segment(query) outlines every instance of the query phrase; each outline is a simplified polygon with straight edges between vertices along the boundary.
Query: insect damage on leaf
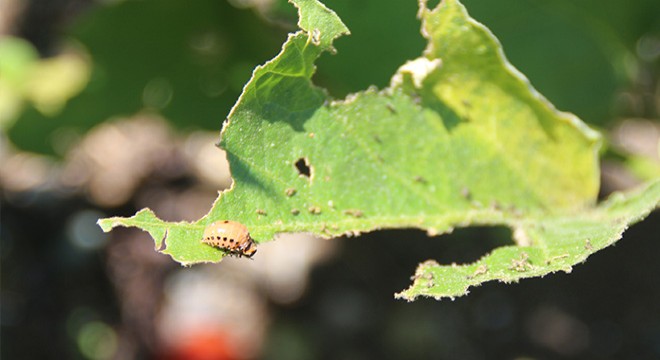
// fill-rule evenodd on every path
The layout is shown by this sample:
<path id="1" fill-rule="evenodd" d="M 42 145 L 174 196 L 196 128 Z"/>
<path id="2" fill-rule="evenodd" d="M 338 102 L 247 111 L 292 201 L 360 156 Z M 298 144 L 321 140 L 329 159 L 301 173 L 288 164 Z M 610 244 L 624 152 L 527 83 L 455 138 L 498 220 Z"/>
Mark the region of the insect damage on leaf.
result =
<path id="1" fill-rule="evenodd" d="M 218 261 L 226 254 L 200 241 L 200 237 L 231 254 L 249 256 L 257 250 L 253 237 L 266 242 L 279 233 L 308 232 L 327 238 L 388 228 L 422 228 L 430 234 L 443 234 L 458 226 L 503 225 L 519 230 L 516 246 L 500 247 L 473 264 L 446 266 L 425 262 L 424 276 L 415 279 L 411 288 L 397 295 L 410 301 L 418 296 L 452 297 L 466 294 L 468 288 L 493 279 L 508 282 L 558 271 L 567 271 L 590 254 L 618 240 L 625 227 L 643 217 L 660 202 L 657 187 L 648 188 L 647 199 L 631 195 L 632 205 L 624 211 L 594 206 L 598 190 L 598 150 L 601 137 L 573 115 L 556 110 L 505 58 L 500 44 L 487 28 L 473 20 L 457 0 L 443 0 L 435 9 L 427 9 L 425 0 L 420 1 L 421 34 L 429 41 L 423 55 L 400 67 L 387 89 L 370 88 L 337 101 L 311 82 L 317 58 L 325 51 L 333 51 L 332 42 L 349 31 L 334 13 L 316 0 L 290 0 L 299 8 L 300 31 L 290 34 L 277 57 L 256 68 L 222 130 L 219 146 L 226 151 L 234 183 L 230 190 L 222 192 L 207 215 L 195 223 L 173 223 L 161 221 L 148 211 L 127 219 L 106 219 L 104 230 L 116 226 L 136 226 L 149 231 L 159 245 L 167 237 L 165 253 L 184 264 Z M 233 219 L 239 225 L 215 224 L 211 234 L 205 225 L 219 219 Z"/>

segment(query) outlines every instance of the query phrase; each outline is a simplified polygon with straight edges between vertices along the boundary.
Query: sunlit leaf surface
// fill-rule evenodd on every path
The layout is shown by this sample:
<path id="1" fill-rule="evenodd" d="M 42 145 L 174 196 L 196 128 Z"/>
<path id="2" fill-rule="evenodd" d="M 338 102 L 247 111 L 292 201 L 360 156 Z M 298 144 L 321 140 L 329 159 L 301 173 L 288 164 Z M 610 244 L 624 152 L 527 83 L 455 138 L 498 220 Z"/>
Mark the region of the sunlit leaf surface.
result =
<path id="1" fill-rule="evenodd" d="M 513 228 L 516 246 L 499 248 L 473 265 L 443 267 L 430 260 L 420 265 L 411 288 L 397 295 L 410 300 L 420 295 L 438 297 L 465 295 L 467 287 L 491 280 L 509 281 L 565 270 L 618 239 L 625 228 L 655 208 L 660 200 L 660 185 L 652 185 L 641 193 L 615 198 L 597 207 L 599 135 L 571 114 L 560 112 L 532 88 L 527 79 L 508 63 L 497 40 L 486 28 L 469 17 L 458 0 L 446 0 L 432 10 L 421 4 L 422 32 L 429 42 L 423 55 L 402 65 L 386 89 L 369 89 L 337 101 L 311 83 L 315 60 L 325 51 L 334 51 L 332 40 L 349 32 L 336 15 L 315 0 L 294 0 L 300 11 L 300 31 L 291 34 L 277 57 L 256 69 L 225 123 L 219 146 L 227 151 L 234 182 L 232 189 L 222 192 L 207 216 L 194 223 L 170 223 L 161 221 L 149 210 L 140 211 L 135 217 L 105 219 L 100 222 L 106 232 L 115 226 L 136 226 L 151 233 L 157 248 L 182 264 L 219 261 L 226 253 L 200 243 L 205 226 L 222 218 L 243 223 L 257 242 L 269 241 L 279 232 L 309 232 L 326 238 L 387 228 L 421 228 L 437 235 L 457 227 L 478 224 L 503 224 Z"/>

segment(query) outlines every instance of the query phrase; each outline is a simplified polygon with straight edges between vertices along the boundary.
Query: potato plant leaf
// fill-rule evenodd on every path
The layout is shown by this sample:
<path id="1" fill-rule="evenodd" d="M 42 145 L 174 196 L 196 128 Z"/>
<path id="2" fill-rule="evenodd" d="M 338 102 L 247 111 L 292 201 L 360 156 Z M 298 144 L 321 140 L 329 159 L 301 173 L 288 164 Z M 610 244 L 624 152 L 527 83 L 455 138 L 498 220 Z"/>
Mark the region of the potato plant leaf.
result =
<path id="1" fill-rule="evenodd" d="M 641 192 L 612 199 L 597 207 L 595 203 L 598 190 L 598 161 L 599 135 L 571 114 L 560 112 L 530 86 L 528 80 L 508 63 L 496 38 L 482 25 L 471 19 L 458 0 L 445 0 L 432 10 L 421 0 L 419 15 L 428 45 L 423 55 L 400 66 L 386 89 L 368 89 L 337 101 L 311 83 L 315 60 L 324 52 L 334 52 L 332 40 L 349 32 L 336 15 L 316 0 L 291 0 L 299 8 L 299 31 L 290 35 L 278 56 L 256 69 L 224 125 L 219 146 L 226 150 L 234 182 L 232 188 L 220 194 L 209 213 L 195 223 L 161 221 L 148 208 L 131 217 L 106 219 L 99 221 L 105 232 L 116 226 L 134 226 L 149 232 L 156 242 L 156 248 L 184 265 L 218 261 L 227 254 L 200 242 L 205 226 L 222 218 L 244 223 L 257 243 L 271 240 L 277 233 L 306 232 L 329 238 L 387 228 L 422 228 L 432 235 L 451 231 L 454 227 L 478 224 L 504 224 L 514 229 L 516 246 L 500 247 L 473 265 L 442 266 L 430 260 L 420 265 L 411 288 L 396 296 L 411 300 L 417 296 L 450 297 L 466 294 L 468 287 L 492 280 L 513 281 L 523 277 L 540 276 L 559 270 L 566 271 L 592 253 L 616 241 L 626 227 L 651 211 L 660 202 L 660 185 L 654 183 Z"/>
<path id="2" fill-rule="evenodd" d="M 637 191 L 626 194 L 615 194 L 600 206 L 569 215 L 530 216 L 508 223 L 514 229 L 519 245 L 500 247 L 472 264 L 442 266 L 431 259 L 419 265 L 413 278 L 414 282 L 408 289 L 396 294 L 395 297 L 411 301 L 420 296 L 439 298 L 460 296 L 468 293 L 468 288 L 489 281 L 515 282 L 523 278 L 536 277 L 559 271 L 570 272 L 573 265 L 583 262 L 591 254 L 612 244 L 621 238 L 624 231 L 631 225 L 641 220 L 660 204 L 660 181 L 656 181 Z"/>

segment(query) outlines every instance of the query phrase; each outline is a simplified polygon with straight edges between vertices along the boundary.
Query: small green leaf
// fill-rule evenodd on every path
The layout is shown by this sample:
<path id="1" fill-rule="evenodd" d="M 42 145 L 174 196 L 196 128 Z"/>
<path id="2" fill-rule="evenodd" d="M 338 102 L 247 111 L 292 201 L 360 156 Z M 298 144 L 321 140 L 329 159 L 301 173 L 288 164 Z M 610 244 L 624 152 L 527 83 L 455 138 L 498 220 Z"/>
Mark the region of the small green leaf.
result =
<path id="1" fill-rule="evenodd" d="M 571 216 L 559 215 L 553 216 L 529 217 L 510 224 L 517 234 L 519 245 L 498 248 L 475 263 L 464 265 L 442 266 L 431 260 L 420 264 L 416 271 L 413 283 L 411 287 L 394 296 L 411 301 L 420 296 L 439 298 L 460 296 L 468 293 L 468 288 L 489 281 L 515 282 L 523 278 L 536 277 L 559 271 L 570 272 L 573 266 L 582 262 L 590 255 L 612 244 L 621 238 L 623 233 L 628 227 L 644 218 L 655 208 L 660 205 L 660 181 L 656 181 L 640 191 L 628 194 L 616 194 L 598 207 Z"/>
<path id="2" fill-rule="evenodd" d="M 135 227 L 142 229 L 148 232 L 155 241 L 155 249 L 171 256 L 182 265 L 186 265 L 203 262 L 216 262 L 222 259 L 223 254 L 215 249 L 203 244 L 201 241 L 204 226 L 197 225 L 184 222 L 173 223 L 169 222 L 165 222 L 157 218 L 155 214 L 149 209 L 143 209 L 130 218 L 124 218 L 118 217 L 102 219 L 98 221 L 99 226 L 106 232 L 118 226 Z"/>
<path id="3" fill-rule="evenodd" d="M 458 0 L 445 0 L 432 11 L 421 1 L 422 34 L 429 40 L 424 55 L 403 65 L 393 76 L 390 87 L 382 90 L 370 89 L 337 101 L 311 83 L 315 60 L 325 51 L 333 51 L 332 41 L 348 31 L 336 15 L 316 0 L 293 0 L 299 11 L 301 31 L 290 34 L 279 55 L 264 65 L 257 67 L 224 125 L 219 146 L 227 152 L 234 183 L 230 190 L 222 192 L 207 215 L 193 224 L 163 222 L 147 209 L 128 219 L 108 219 L 100 221 L 106 232 L 114 226 L 135 226 L 150 232 L 158 249 L 184 264 L 219 261 L 225 252 L 200 243 L 205 226 L 222 218 L 244 223 L 257 243 L 271 240 L 276 233 L 303 232 L 330 237 L 389 228 L 422 228 L 432 235 L 450 231 L 455 227 L 476 224 L 503 224 L 512 227 L 518 245 L 500 248 L 473 265 L 443 267 L 430 260 L 421 265 L 412 288 L 398 295 L 410 300 L 419 295 L 437 297 L 463 295 L 467 287 L 491 280 L 511 281 L 561 270 L 566 271 L 593 252 L 616 241 L 628 224 L 638 220 L 658 205 L 657 184 L 646 189 L 647 198 L 636 194 L 595 207 L 598 184 L 598 161 L 599 135 L 571 114 L 560 112 L 530 86 L 528 80 L 508 63 L 496 38 L 482 25 L 470 18 Z"/>

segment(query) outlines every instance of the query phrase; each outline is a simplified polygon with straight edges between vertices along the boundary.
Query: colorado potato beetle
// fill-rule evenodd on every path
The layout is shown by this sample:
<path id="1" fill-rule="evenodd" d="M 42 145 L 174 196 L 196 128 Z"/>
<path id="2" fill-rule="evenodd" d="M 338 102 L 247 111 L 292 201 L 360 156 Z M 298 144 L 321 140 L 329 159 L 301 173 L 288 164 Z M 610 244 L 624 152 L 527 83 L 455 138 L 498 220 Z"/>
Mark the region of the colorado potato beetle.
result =
<path id="1" fill-rule="evenodd" d="M 204 231 L 202 242 L 211 246 L 219 248 L 226 251 L 231 255 L 251 257 L 257 252 L 256 244 L 249 234 L 248 229 L 242 224 L 234 221 L 222 220 L 213 223 L 207 226 Z"/>

